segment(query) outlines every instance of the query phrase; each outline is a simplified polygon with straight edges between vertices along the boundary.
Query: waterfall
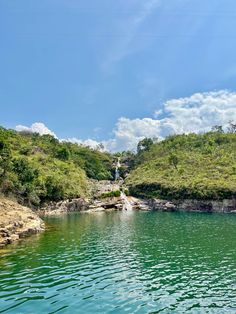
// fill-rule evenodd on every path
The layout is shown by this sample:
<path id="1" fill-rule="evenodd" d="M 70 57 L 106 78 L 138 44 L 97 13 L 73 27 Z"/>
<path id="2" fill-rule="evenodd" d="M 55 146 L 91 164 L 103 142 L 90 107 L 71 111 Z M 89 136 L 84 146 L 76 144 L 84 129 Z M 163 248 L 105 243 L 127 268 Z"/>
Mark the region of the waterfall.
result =
<path id="1" fill-rule="evenodd" d="M 125 193 L 121 191 L 120 197 L 122 201 L 123 205 L 123 210 L 132 211 L 133 207 L 131 203 Z M 119 170 L 121 166 L 120 160 L 120 156 L 119 158 L 118 156 L 115 170 L 115 181 L 119 180 L 120 179 L 120 175 Z"/>
<path id="2" fill-rule="evenodd" d="M 120 162 L 120 157 L 118 157 L 115 171 L 115 181 L 117 181 L 120 177 L 119 168 L 121 167 Z"/>
<path id="3" fill-rule="evenodd" d="M 124 192 L 121 192 L 121 196 L 120 196 L 123 202 L 123 210 L 132 211 L 133 207 L 127 196 L 126 196 Z"/>

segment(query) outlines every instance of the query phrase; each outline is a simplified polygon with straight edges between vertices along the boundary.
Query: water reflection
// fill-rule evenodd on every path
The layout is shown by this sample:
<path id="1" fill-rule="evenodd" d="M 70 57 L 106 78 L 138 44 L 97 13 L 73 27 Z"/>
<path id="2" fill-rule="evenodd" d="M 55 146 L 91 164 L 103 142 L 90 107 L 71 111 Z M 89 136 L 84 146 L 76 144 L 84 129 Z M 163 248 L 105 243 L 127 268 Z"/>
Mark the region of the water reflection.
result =
<path id="1" fill-rule="evenodd" d="M 86 313 L 199 313 L 234 313 L 236 309 L 236 254 L 235 250 L 236 240 L 236 216 L 217 215 L 133 212 L 114 213 L 76 214 L 60 217 L 52 217 L 47 220 L 47 231 L 43 234 L 33 237 L 13 246 L 9 246 L 1 256 L 0 263 L 0 312 L 19 313 L 69 313 L 73 312 Z"/>

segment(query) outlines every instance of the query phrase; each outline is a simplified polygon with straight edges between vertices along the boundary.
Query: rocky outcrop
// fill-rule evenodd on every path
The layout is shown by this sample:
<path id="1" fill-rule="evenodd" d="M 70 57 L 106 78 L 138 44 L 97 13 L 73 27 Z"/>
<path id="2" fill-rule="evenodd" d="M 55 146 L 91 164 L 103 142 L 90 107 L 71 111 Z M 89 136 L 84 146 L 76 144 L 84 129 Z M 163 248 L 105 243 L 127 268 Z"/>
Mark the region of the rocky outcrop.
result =
<path id="1" fill-rule="evenodd" d="M 69 199 L 57 202 L 50 202 L 44 205 L 40 210 L 40 214 L 43 215 L 56 215 L 69 212 L 75 212 L 87 210 L 89 207 L 90 201 L 83 198 L 76 198 L 74 199 Z"/>
<path id="2" fill-rule="evenodd" d="M 152 210 L 169 211 L 185 211 L 206 212 L 229 213 L 236 213 L 236 199 L 227 199 L 219 201 L 213 200 L 190 200 L 192 199 L 180 200 L 171 202 L 166 200 L 154 199 L 153 199 L 149 201 L 149 206 L 150 206 Z"/>
<path id="3" fill-rule="evenodd" d="M 172 202 L 166 200 L 156 199 L 152 199 L 148 201 L 148 205 L 150 206 L 151 210 L 170 211 L 176 211 L 177 209 L 177 205 Z"/>
<path id="4" fill-rule="evenodd" d="M 120 197 L 109 197 L 102 199 L 86 199 L 80 198 L 68 200 L 57 202 L 51 202 L 44 205 L 40 210 L 40 215 L 44 216 L 59 215 L 71 212 L 95 212 L 106 211 L 133 210 L 150 210 L 148 202 L 147 202 L 130 196 L 126 197 L 123 192 Z"/>
<path id="5" fill-rule="evenodd" d="M 203 200 L 184 200 L 177 203 L 177 208 L 180 209 L 188 211 L 212 212 L 225 213 L 236 213 L 236 199 L 227 199 L 219 201 Z"/>
<path id="6" fill-rule="evenodd" d="M 146 211 L 150 210 L 150 208 L 147 202 L 130 196 L 125 196 L 122 192 L 120 197 L 116 197 L 108 198 L 101 200 L 96 200 L 91 203 L 88 209 L 88 212 L 106 211 L 117 210 L 124 210 L 128 211 L 133 210 L 141 210 Z"/>
<path id="7" fill-rule="evenodd" d="M 81 198 L 68 200 L 57 202 L 51 202 L 47 204 L 41 209 L 40 213 L 43 215 L 59 215 L 64 213 L 81 211 L 82 212 L 97 212 L 104 211 L 135 210 L 148 211 L 152 210 L 157 211 L 166 211 L 170 212 L 177 211 L 213 212 L 224 213 L 236 213 L 236 199 L 218 201 L 202 200 L 183 200 L 173 201 L 157 199 L 146 200 L 142 200 L 131 196 L 126 196 L 122 192 L 120 197 L 109 197 L 102 199 L 88 199 L 86 200 Z"/>
<path id="8" fill-rule="evenodd" d="M 101 181 L 89 179 L 89 193 L 91 198 L 98 198 L 103 194 L 120 190 L 121 184 L 121 182 L 119 181 L 99 180 Z"/>
<path id="9" fill-rule="evenodd" d="M 95 199 L 96 200 L 78 198 L 76 199 L 66 200 L 58 202 L 51 202 L 46 204 L 41 208 L 40 213 L 42 215 L 58 215 L 71 212 L 91 212 L 116 210 L 120 210 L 124 207 L 123 206 L 122 200 L 118 197 L 109 197 L 111 198 L 101 199 L 103 200 Z"/>
<path id="10" fill-rule="evenodd" d="M 120 197 L 111 197 L 109 198 L 108 198 L 100 200 L 95 200 L 91 202 L 88 208 L 87 212 L 91 212 L 106 211 L 117 211 L 122 210 L 123 206 L 123 205 L 122 201 Z"/>
<path id="11" fill-rule="evenodd" d="M 7 244 L 11 243 L 24 237 L 33 234 L 40 232 L 44 230 L 44 222 L 30 209 L 26 207 L 19 205 L 19 204 L 4 198 L 0 198 L 0 248 Z"/>

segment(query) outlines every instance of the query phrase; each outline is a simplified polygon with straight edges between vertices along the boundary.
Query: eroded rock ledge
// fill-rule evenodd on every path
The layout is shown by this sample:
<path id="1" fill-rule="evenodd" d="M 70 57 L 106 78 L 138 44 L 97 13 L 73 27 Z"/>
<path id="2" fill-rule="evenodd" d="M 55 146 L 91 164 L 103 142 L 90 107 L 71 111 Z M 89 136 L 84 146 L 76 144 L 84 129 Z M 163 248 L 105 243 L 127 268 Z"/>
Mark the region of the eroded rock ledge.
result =
<path id="1" fill-rule="evenodd" d="M 30 209 L 12 201 L 4 198 L 0 198 L 0 247 L 2 247 L 29 235 L 37 233 L 43 231 L 45 226 L 43 221 Z"/>
<path id="2" fill-rule="evenodd" d="M 202 200 L 192 200 L 172 201 L 157 199 L 142 200 L 134 197 L 130 196 L 126 198 L 133 210 L 152 211 L 168 211 L 170 212 L 175 211 L 198 212 L 206 212 L 229 213 L 236 213 L 236 199 L 229 199 L 220 201 Z M 92 212 L 111 211 L 128 210 L 126 207 L 126 201 L 122 197 L 112 197 L 104 199 L 87 200 L 80 198 L 68 200 L 57 202 L 51 202 L 44 206 L 41 210 L 41 214 L 46 215 L 56 215 L 71 212 Z"/>
<path id="3" fill-rule="evenodd" d="M 197 200 L 185 199 L 187 200 L 170 201 L 157 199 L 153 199 L 149 201 L 149 206 L 150 206 L 152 210 L 169 211 L 178 211 L 205 212 L 228 213 L 236 213 L 236 199 L 215 200 Z"/>
<path id="4" fill-rule="evenodd" d="M 104 199 L 93 199 L 95 200 L 79 198 L 61 201 L 59 202 L 51 202 L 44 205 L 40 210 L 40 214 L 44 216 L 58 215 L 70 212 L 84 212 L 91 213 L 89 212 L 111 211 L 128 210 L 125 199 L 121 196 L 122 197 L 111 197 Z M 133 197 L 127 197 L 129 203 L 132 207 L 133 210 L 150 210 L 147 202 Z"/>

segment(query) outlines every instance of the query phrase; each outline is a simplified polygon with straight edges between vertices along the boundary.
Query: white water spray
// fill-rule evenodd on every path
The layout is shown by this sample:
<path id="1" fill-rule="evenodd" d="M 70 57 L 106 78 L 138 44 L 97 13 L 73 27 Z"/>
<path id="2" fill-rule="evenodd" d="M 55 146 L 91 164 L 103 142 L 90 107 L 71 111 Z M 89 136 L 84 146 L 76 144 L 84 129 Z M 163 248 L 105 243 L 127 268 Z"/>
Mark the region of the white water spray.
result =
<path id="1" fill-rule="evenodd" d="M 117 181 L 120 177 L 119 169 L 121 166 L 120 161 L 120 157 L 118 157 L 118 158 L 115 171 L 115 181 Z"/>
<path id="2" fill-rule="evenodd" d="M 121 192 L 121 196 L 120 196 L 123 202 L 123 210 L 132 211 L 133 207 L 131 203 L 128 198 L 124 192 Z"/>
<path id="3" fill-rule="evenodd" d="M 120 197 L 122 201 L 123 205 L 123 208 L 121 209 L 128 211 L 132 211 L 133 206 L 132 205 L 125 193 L 121 191 L 121 193 Z M 119 170 L 121 166 L 120 159 L 120 157 L 118 157 L 115 170 L 115 181 L 119 180 L 120 178 L 120 174 Z"/>

